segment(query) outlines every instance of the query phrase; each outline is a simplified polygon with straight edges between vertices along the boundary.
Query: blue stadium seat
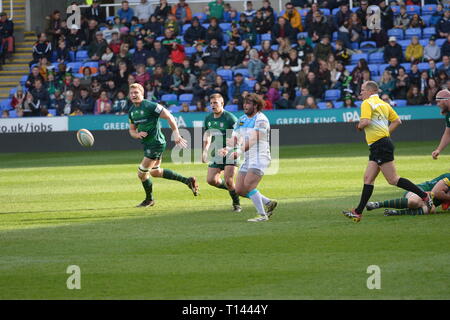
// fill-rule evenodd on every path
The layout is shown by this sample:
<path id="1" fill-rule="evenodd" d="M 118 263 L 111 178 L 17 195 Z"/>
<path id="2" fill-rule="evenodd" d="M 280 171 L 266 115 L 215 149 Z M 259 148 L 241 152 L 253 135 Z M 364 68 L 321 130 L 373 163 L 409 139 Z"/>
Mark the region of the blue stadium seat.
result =
<path id="1" fill-rule="evenodd" d="M 423 38 L 429 38 L 434 35 L 436 34 L 436 30 L 435 27 L 428 27 L 423 29 Z"/>
<path id="2" fill-rule="evenodd" d="M 189 106 L 189 111 L 192 112 L 196 112 L 197 110 L 197 106 L 193 105 L 191 106 Z"/>
<path id="3" fill-rule="evenodd" d="M 401 63 L 400 65 L 405 68 L 406 73 L 409 73 L 411 70 L 411 63 Z"/>
<path id="4" fill-rule="evenodd" d="M 267 40 L 271 41 L 271 34 L 269 33 L 264 33 L 266 34 L 262 34 L 261 37 L 261 41 L 263 41 Z"/>
<path id="5" fill-rule="evenodd" d="M 164 38 L 164 36 L 159 36 L 155 39 L 158 41 L 162 41 Z"/>
<path id="6" fill-rule="evenodd" d="M 78 62 L 86 60 L 90 59 L 89 58 L 87 50 L 79 50 L 76 54 L 76 61 Z"/>
<path id="7" fill-rule="evenodd" d="M 329 9 L 325 8 L 321 8 L 320 10 L 323 14 L 325 16 L 329 16 L 331 13 Z"/>
<path id="8" fill-rule="evenodd" d="M 236 69 L 233 71 L 233 75 L 234 77 L 237 73 L 241 73 L 244 77 L 244 78 L 248 78 L 249 77 L 249 73 L 248 69 L 240 68 L 241 69 Z"/>
<path id="9" fill-rule="evenodd" d="M 375 52 L 369 55 L 369 61 L 367 61 L 371 64 L 379 64 L 384 63 L 384 56 L 383 52 Z"/>
<path id="10" fill-rule="evenodd" d="M 338 41 L 338 32 L 336 31 L 332 33 L 332 40 L 334 43 L 337 39 Z"/>
<path id="11" fill-rule="evenodd" d="M 359 107 L 357 108 L 361 107 L 362 101 L 358 101 L 360 100 L 354 102 L 356 106 L 357 107 Z"/>
<path id="12" fill-rule="evenodd" d="M 278 50 L 279 45 L 277 44 L 275 44 L 271 46 L 271 49 L 276 51 L 277 50 Z"/>
<path id="13" fill-rule="evenodd" d="M 54 116 L 56 116 L 56 109 L 48 109 L 48 113 Z"/>
<path id="14" fill-rule="evenodd" d="M 196 48 L 194 47 L 185 47 L 185 54 L 188 56 L 190 56 L 196 52 Z"/>
<path id="15" fill-rule="evenodd" d="M 231 30 L 231 23 L 220 23 L 219 26 L 224 32 L 226 32 L 230 30 Z"/>
<path id="16" fill-rule="evenodd" d="M 114 21 L 115 16 L 110 16 L 106 18 L 106 21 Z"/>
<path id="17" fill-rule="evenodd" d="M 371 80 L 372 80 L 378 83 L 381 79 L 381 76 L 379 75 L 375 76 L 371 76 Z"/>
<path id="18" fill-rule="evenodd" d="M 192 24 L 184 24 L 182 27 L 182 34 L 186 34 L 185 33 L 187 30 L 191 25 Z"/>
<path id="19" fill-rule="evenodd" d="M 327 105 L 326 102 L 321 102 L 317 103 L 318 108 L 324 110 L 322 109 L 327 109 Z"/>
<path id="20" fill-rule="evenodd" d="M 419 28 L 409 28 L 405 30 L 405 39 L 410 39 L 414 36 L 416 36 L 420 39 L 422 36 L 422 30 Z"/>
<path id="21" fill-rule="evenodd" d="M 170 107 L 169 110 L 172 113 L 176 113 L 181 111 L 183 109 L 181 108 L 183 107 L 174 105 Z"/>
<path id="22" fill-rule="evenodd" d="M 391 6 L 392 12 L 393 10 L 394 16 L 401 14 L 400 13 L 400 6 Z"/>
<path id="23" fill-rule="evenodd" d="M 193 98 L 193 94 L 187 93 L 185 94 L 181 94 L 178 99 L 178 101 L 181 103 L 185 103 L 183 102 L 189 103 L 191 102 Z"/>
<path id="24" fill-rule="evenodd" d="M 259 51 L 263 48 L 262 47 L 261 45 L 254 45 L 253 48 Z"/>
<path id="25" fill-rule="evenodd" d="M 251 89 L 251 92 L 255 91 L 253 89 L 257 81 L 257 80 L 246 79 L 245 81 L 250 89 Z"/>
<path id="26" fill-rule="evenodd" d="M 334 102 L 334 108 L 337 109 L 343 108 L 344 104 L 344 102 L 342 101 L 338 101 Z"/>
<path id="27" fill-rule="evenodd" d="M 70 62 L 66 64 L 67 68 L 67 70 L 71 72 L 72 73 L 78 73 L 79 69 L 83 66 L 83 63 L 81 62 Z"/>
<path id="28" fill-rule="evenodd" d="M 225 110 L 231 112 L 237 112 L 238 110 L 238 105 L 232 104 L 231 105 L 227 105 L 225 106 Z"/>
<path id="29" fill-rule="evenodd" d="M 367 53 L 369 51 L 375 48 L 376 48 L 376 42 L 372 41 L 362 41 L 359 46 L 360 50 Z"/>
<path id="30" fill-rule="evenodd" d="M 438 47 L 442 47 L 443 45 L 447 40 L 448 39 L 442 38 L 438 38 L 440 39 L 436 39 L 436 44 Z"/>
<path id="31" fill-rule="evenodd" d="M 396 105 L 394 106 L 399 107 L 406 107 L 407 105 L 407 100 L 401 99 L 398 99 L 394 100 L 394 101 Z"/>
<path id="32" fill-rule="evenodd" d="M 421 17 L 426 27 L 427 25 L 427 27 L 430 26 L 431 17 L 433 16 L 430 15 L 425 15 L 421 16 Z"/>
<path id="33" fill-rule="evenodd" d="M 202 26 L 206 29 L 208 29 L 210 24 L 208 23 L 202 23 Z"/>
<path id="34" fill-rule="evenodd" d="M 368 67 L 371 73 L 371 76 L 377 76 L 379 73 L 379 68 L 378 64 L 369 64 Z"/>
<path id="35" fill-rule="evenodd" d="M 177 95 L 175 94 L 165 94 L 161 96 L 161 101 L 168 103 L 173 103 L 178 101 Z"/>
<path id="36" fill-rule="evenodd" d="M 334 8 L 331 13 L 332 13 L 333 16 L 335 16 L 340 9 L 339 7 L 335 8 Z"/>
<path id="37" fill-rule="evenodd" d="M 425 71 L 429 69 L 429 64 L 425 62 L 420 63 L 418 64 L 418 68 L 420 72 Z"/>
<path id="38" fill-rule="evenodd" d="M 387 34 L 388 36 L 389 37 L 394 36 L 398 39 L 396 40 L 400 40 L 404 39 L 404 34 L 402 29 L 389 29 Z"/>
<path id="39" fill-rule="evenodd" d="M 233 78 L 233 72 L 231 70 L 227 69 L 220 69 L 222 70 L 217 70 L 217 75 L 220 75 L 223 79 L 223 80 L 227 81 L 231 81 Z"/>
<path id="40" fill-rule="evenodd" d="M 339 100 L 341 96 L 341 92 L 340 90 L 330 89 L 325 91 L 325 95 L 324 100 L 331 101 Z"/>
<path id="41" fill-rule="evenodd" d="M 408 46 L 411 42 L 411 40 L 400 40 L 396 42 L 401 46 L 403 51 L 405 51 Z"/>
<path id="42" fill-rule="evenodd" d="M 389 65 L 390 64 L 380 64 L 379 67 L 379 72 L 380 76 L 382 76 L 384 71 Z"/>
<path id="43" fill-rule="evenodd" d="M 350 74 L 357 65 L 355 64 L 351 64 L 353 65 L 347 65 L 346 64 L 345 69 L 349 71 Z"/>
<path id="44" fill-rule="evenodd" d="M 4 99 L 0 101 L 0 108 L 3 112 L 3 110 L 8 110 L 12 109 L 11 103 L 12 99 L 10 98 L 6 98 L 8 99 Z"/>
<path id="45" fill-rule="evenodd" d="M 432 15 L 437 9 L 437 5 L 433 4 L 426 4 L 422 7 L 421 11 L 422 15 Z"/>
<path id="46" fill-rule="evenodd" d="M 199 20 L 201 24 L 205 19 L 206 21 L 207 17 L 206 14 L 202 12 L 197 12 L 199 13 L 194 13 L 192 17 L 197 17 Z"/>
<path id="47" fill-rule="evenodd" d="M 429 39 L 423 39 L 419 40 L 419 42 L 424 48 L 427 44 L 428 46 L 429 40 Z"/>
<path id="48" fill-rule="evenodd" d="M 439 69 L 443 66 L 443 62 L 437 62 L 436 65 L 437 69 Z"/>
<path id="49" fill-rule="evenodd" d="M 306 32 L 299 32 L 297 35 L 297 39 L 301 36 L 305 37 L 305 40 L 308 36 L 308 33 Z"/>
<path id="50" fill-rule="evenodd" d="M 89 61 L 91 62 L 87 62 L 83 63 L 83 67 L 85 67 L 96 68 L 98 71 L 99 66 L 99 62 L 97 61 Z"/>
<path id="51" fill-rule="evenodd" d="M 353 7 L 351 10 L 353 13 L 357 11 L 360 7 Z"/>
<path id="52" fill-rule="evenodd" d="M 350 63 L 352 64 L 356 64 L 360 59 L 365 59 L 367 62 L 368 58 L 368 54 L 364 53 L 360 54 L 353 54 L 351 57 Z"/>
<path id="53" fill-rule="evenodd" d="M 407 5 L 406 7 L 406 11 L 409 16 L 411 16 L 415 14 L 421 15 L 421 10 L 420 6 L 416 5 Z"/>
<path id="54" fill-rule="evenodd" d="M 21 77 L 20 84 L 23 88 L 24 87 L 27 79 L 28 79 L 28 75 L 25 75 Z"/>
<path id="55" fill-rule="evenodd" d="M 16 110 L 12 110 L 10 111 L 9 112 L 9 117 L 12 118 L 16 118 L 17 116 Z"/>
<path id="56" fill-rule="evenodd" d="M 301 9 L 299 10 L 298 10 L 302 18 L 305 18 L 310 9 Z"/>

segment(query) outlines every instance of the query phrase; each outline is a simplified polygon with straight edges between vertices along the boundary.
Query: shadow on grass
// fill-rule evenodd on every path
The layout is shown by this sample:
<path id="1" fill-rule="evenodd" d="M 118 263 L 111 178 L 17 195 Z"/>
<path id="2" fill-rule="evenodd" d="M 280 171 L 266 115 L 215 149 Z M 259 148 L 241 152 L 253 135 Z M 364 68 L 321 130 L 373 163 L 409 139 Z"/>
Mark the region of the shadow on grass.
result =
<path id="1" fill-rule="evenodd" d="M 143 155 L 142 150 L 127 150 L 125 151 L 94 151 L 50 153 L 0 153 L 0 169 L 17 168 L 58 167 L 75 166 L 108 165 L 139 164 L 142 159 Z M 279 154 L 281 159 L 306 158 L 330 158 L 353 157 L 367 157 L 369 153 L 367 145 L 363 143 L 351 143 L 347 144 L 302 145 L 296 146 L 284 146 L 280 147 Z M 436 146 L 436 142 L 396 142 L 396 156 L 425 156 L 430 155 L 431 160 L 431 152 Z M 171 163 L 171 150 L 166 150 L 163 155 L 163 163 Z M 198 150 L 195 152 L 191 150 L 192 160 L 195 154 L 201 154 Z M 201 164 L 197 160 L 196 163 Z"/>

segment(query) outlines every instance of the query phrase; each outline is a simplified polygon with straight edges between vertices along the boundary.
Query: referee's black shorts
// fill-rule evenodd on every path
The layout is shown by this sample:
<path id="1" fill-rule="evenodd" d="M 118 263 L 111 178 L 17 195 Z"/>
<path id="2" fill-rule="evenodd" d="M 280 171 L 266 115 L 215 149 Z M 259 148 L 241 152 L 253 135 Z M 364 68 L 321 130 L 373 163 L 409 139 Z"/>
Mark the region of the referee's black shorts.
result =
<path id="1" fill-rule="evenodd" d="M 382 165 L 383 164 L 394 160 L 394 149 L 395 149 L 394 145 L 392 141 L 388 136 L 377 141 L 370 145 L 370 149 L 369 160 L 371 161 L 375 161 L 378 165 Z"/>

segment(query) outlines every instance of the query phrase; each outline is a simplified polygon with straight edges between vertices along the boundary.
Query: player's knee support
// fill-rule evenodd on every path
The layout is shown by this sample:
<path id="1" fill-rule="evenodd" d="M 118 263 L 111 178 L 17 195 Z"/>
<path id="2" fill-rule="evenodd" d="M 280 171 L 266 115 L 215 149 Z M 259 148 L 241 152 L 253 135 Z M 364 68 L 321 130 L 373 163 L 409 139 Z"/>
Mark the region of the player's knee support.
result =
<path id="1" fill-rule="evenodd" d="M 140 165 L 138 168 L 138 177 L 142 179 L 146 177 L 148 175 L 149 171 L 149 169 L 144 167 Z"/>
<path id="2" fill-rule="evenodd" d="M 161 169 L 160 166 L 154 166 L 156 167 L 152 167 L 149 172 L 152 177 L 160 177 L 161 175 L 161 171 L 160 173 Z"/>

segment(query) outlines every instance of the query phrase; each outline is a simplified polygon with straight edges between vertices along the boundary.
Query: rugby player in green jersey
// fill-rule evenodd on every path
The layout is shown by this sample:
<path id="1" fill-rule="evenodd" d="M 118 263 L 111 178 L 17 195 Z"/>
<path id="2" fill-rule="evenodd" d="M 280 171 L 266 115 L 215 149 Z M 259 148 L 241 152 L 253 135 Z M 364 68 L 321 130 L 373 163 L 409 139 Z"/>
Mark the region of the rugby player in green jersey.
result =
<path id="1" fill-rule="evenodd" d="M 406 192 L 402 198 L 376 202 L 367 202 L 366 208 L 368 211 L 380 208 L 385 208 L 404 209 L 406 210 L 401 210 L 385 209 L 385 216 L 398 215 L 421 215 L 430 213 L 434 213 L 434 210 L 429 211 L 424 201 L 417 195 L 411 192 Z M 450 186 L 450 173 L 445 173 L 429 181 L 418 184 L 421 189 L 426 192 L 431 192 L 434 194 L 433 201 L 435 208 L 441 205 L 444 210 L 448 209 L 450 202 L 450 194 L 448 194 Z"/>
<path id="2" fill-rule="evenodd" d="M 233 159 L 228 159 L 218 155 L 218 151 L 226 146 L 226 136 L 227 130 L 233 130 L 238 119 L 231 113 L 224 109 L 224 100 L 221 94 L 217 93 L 210 96 L 210 104 L 212 109 L 212 113 L 206 116 L 204 123 L 205 132 L 203 142 L 202 162 L 207 163 L 211 145 L 213 145 L 212 155 L 212 159 L 208 166 L 207 179 L 208 184 L 218 188 L 228 190 L 229 194 L 232 199 L 233 212 L 241 212 L 239 196 L 235 191 L 234 178 L 236 172 L 237 160 Z M 221 178 L 222 170 L 224 173 L 224 179 Z"/>
<path id="3" fill-rule="evenodd" d="M 149 207 L 155 204 L 152 193 L 152 182 L 150 179 L 150 175 L 155 178 L 162 178 L 179 181 L 187 185 L 192 191 L 195 197 L 198 195 L 198 185 L 195 177 L 191 177 L 187 178 L 169 169 L 164 169 L 160 167 L 161 163 L 162 154 L 166 146 L 166 141 L 161 129 L 159 118 L 166 119 L 172 129 L 175 143 L 183 148 L 187 148 L 187 141 L 180 136 L 176 122 L 171 113 L 160 104 L 144 99 L 144 88 L 139 84 L 135 83 L 130 86 L 129 95 L 130 99 L 133 104 L 128 113 L 130 125 L 129 132 L 132 137 L 136 139 L 140 139 L 144 148 L 144 157 L 138 169 L 138 176 L 141 181 L 146 194 L 146 199 L 136 207 Z"/>
<path id="4" fill-rule="evenodd" d="M 439 91 L 436 95 L 436 102 L 441 111 L 441 114 L 445 116 L 445 120 L 446 126 L 445 130 L 441 138 L 439 145 L 432 153 L 432 158 L 437 160 L 440 153 L 450 142 L 450 91 L 447 89 Z"/>

